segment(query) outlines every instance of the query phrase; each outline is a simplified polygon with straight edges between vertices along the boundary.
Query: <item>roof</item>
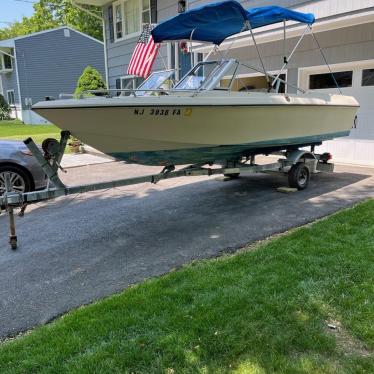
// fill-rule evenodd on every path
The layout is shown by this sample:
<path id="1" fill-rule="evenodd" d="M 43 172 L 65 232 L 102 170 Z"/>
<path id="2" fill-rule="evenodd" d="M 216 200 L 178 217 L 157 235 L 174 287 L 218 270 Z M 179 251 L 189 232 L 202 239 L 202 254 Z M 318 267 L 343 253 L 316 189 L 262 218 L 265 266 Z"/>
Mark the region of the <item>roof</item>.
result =
<path id="1" fill-rule="evenodd" d="M 155 42 L 159 43 L 166 40 L 176 40 L 187 39 L 197 41 L 211 42 L 218 45 L 228 37 L 246 30 L 252 29 L 276 23 L 290 20 L 309 24 L 313 24 L 315 20 L 314 14 L 308 13 L 303 13 L 277 6 L 269 6 L 253 8 L 246 10 L 236 1 L 230 0 L 206 5 L 180 14 L 161 23 L 152 30 L 152 34 Z"/>
<path id="2" fill-rule="evenodd" d="M 73 3 L 75 3 L 83 5 L 90 5 L 99 6 L 103 6 L 109 3 L 113 2 L 113 0 L 73 0 Z"/>
<path id="3" fill-rule="evenodd" d="M 75 32 L 80 34 L 99 43 L 103 44 L 103 42 L 73 28 L 69 26 L 59 26 L 59 27 L 41 31 L 25 35 L 19 36 L 14 38 L 2 40 L 0 40 L 0 48 L 3 47 L 10 48 L 14 48 L 15 45 L 14 41 L 19 40 L 39 35 L 59 30 L 68 29 Z"/>

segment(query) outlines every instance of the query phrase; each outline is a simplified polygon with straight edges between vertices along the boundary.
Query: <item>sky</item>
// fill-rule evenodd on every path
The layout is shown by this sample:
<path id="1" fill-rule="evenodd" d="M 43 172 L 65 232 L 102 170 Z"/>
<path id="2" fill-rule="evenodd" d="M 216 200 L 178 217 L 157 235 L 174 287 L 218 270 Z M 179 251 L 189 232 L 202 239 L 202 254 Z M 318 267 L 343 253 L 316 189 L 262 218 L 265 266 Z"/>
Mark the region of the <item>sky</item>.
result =
<path id="1" fill-rule="evenodd" d="M 5 23 L 1 23 L 2 22 L 9 22 L 20 21 L 23 16 L 32 16 L 33 10 L 32 3 L 37 0 L 0 0 L 0 21 L 0 28 L 6 27 L 8 25 Z"/>

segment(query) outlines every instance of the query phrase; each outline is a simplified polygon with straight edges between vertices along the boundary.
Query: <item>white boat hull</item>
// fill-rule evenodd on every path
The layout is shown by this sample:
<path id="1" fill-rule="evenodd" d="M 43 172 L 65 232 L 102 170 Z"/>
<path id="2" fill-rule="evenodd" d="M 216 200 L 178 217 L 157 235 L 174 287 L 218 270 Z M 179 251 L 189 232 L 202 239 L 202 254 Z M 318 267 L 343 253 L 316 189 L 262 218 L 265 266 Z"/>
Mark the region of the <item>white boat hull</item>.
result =
<path id="1" fill-rule="evenodd" d="M 237 158 L 237 152 L 242 153 L 246 150 L 296 144 L 311 144 L 341 136 L 347 136 L 353 124 L 358 105 L 354 98 L 339 95 L 291 96 L 287 99 L 284 95 L 256 93 L 247 94 L 237 93 L 221 97 L 214 92 L 209 95 L 186 96 L 130 97 L 107 99 L 64 100 L 39 103 L 33 108 L 36 112 L 64 130 L 68 130 L 77 138 L 103 152 L 128 161 L 155 164 L 186 163 L 194 162 L 200 156 L 203 161 L 217 161 L 216 157 L 223 157 L 216 153 L 217 147 L 230 146 L 223 152 L 226 158 L 231 151 Z M 188 150 L 195 152 L 193 158 Z"/>

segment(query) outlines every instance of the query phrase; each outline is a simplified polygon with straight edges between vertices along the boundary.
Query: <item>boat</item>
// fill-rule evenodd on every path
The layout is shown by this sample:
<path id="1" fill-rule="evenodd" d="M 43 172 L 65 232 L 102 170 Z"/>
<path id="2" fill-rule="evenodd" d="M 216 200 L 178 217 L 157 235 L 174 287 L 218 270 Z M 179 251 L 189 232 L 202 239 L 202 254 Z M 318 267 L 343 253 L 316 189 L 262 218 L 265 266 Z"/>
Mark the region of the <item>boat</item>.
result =
<path id="1" fill-rule="evenodd" d="M 171 89 L 162 88 L 162 79 L 149 78 L 136 90 L 120 90 L 121 94 L 115 95 L 49 100 L 35 104 L 32 109 L 40 115 L 82 141 L 117 159 L 139 164 L 168 166 L 186 164 L 208 164 L 239 160 L 254 155 L 318 144 L 326 140 L 349 135 L 359 106 L 355 98 L 338 94 L 307 93 L 299 89 L 297 94 L 279 93 L 279 83 L 290 84 L 281 79 L 281 74 L 274 76 L 266 72 L 259 54 L 262 67 L 258 68 L 243 64 L 234 59 L 206 60 L 199 62 Z M 306 24 L 306 29 L 311 32 L 314 16 L 275 6 L 245 9 L 237 1 L 223 1 L 187 11 L 161 23 L 152 30 L 154 41 L 158 43 L 182 40 L 209 43 L 215 48 L 232 35 L 249 30 L 256 44 L 252 29 L 278 22 L 295 21 Z M 235 90 L 235 84 L 243 66 L 263 73 L 268 81 L 268 88 L 264 92 L 244 91 Z M 282 72 L 292 56 L 292 52 L 282 68 Z M 154 80 L 158 82 L 157 86 L 151 85 Z"/>

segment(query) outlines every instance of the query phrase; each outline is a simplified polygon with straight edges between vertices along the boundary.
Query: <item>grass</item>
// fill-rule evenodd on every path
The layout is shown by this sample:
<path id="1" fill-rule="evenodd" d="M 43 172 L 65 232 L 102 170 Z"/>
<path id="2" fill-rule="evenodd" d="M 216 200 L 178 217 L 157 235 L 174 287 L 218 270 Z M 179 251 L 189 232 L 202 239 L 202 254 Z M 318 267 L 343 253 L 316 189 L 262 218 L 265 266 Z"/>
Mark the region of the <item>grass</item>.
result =
<path id="1" fill-rule="evenodd" d="M 278 238 L 261 243 L 244 251 L 212 260 L 197 262 L 159 278 L 150 280 L 104 300 L 71 312 L 56 321 L 0 346 L 0 373 L 7 373 L 180 373 L 374 373 L 374 199 Z M 338 326 L 336 330 L 329 330 L 328 323 Z"/>
<path id="2" fill-rule="evenodd" d="M 26 125 L 19 121 L 15 120 L 13 121 L 0 121 L 0 139 L 13 140 L 18 140 L 22 141 L 31 136 L 37 144 L 41 144 L 43 140 L 49 137 L 60 139 L 60 130 L 56 126 L 52 125 Z"/>

